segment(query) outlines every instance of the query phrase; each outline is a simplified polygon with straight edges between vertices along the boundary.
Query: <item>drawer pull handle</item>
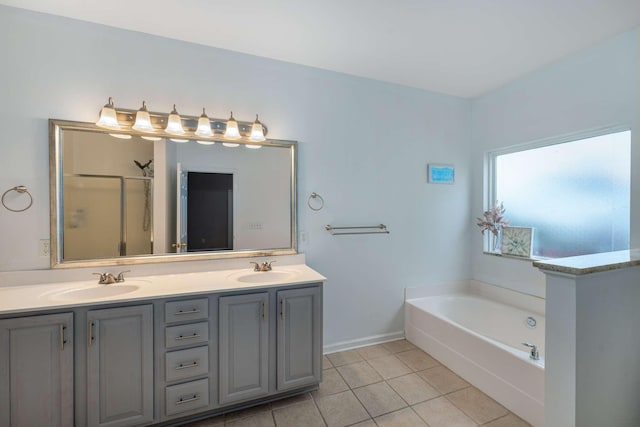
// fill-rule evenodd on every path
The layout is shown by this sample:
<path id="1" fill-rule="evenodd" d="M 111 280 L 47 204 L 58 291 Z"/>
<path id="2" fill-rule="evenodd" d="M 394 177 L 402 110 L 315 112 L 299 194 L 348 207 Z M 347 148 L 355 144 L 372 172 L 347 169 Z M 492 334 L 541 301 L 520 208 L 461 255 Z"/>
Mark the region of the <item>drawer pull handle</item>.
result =
<path id="1" fill-rule="evenodd" d="M 185 369 L 197 367 L 199 366 L 199 364 L 196 360 L 192 363 L 187 365 L 183 364 L 181 364 L 174 369 L 179 370 Z"/>
<path id="2" fill-rule="evenodd" d="M 190 339 L 199 338 L 201 335 L 197 333 L 193 333 L 192 335 L 186 335 L 188 336 L 180 335 L 175 338 L 175 340 L 186 340 Z"/>
<path id="3" fill-rule="evenodd" d="M 179 405 L 195 401 L 200 399 L 200 396 L 194 394 L 193 397 L 187 398 L 180 398 L 177 402 L 176 400 L 176 405 Z"/>
<path id="4" fill-rule="evenodd" d="M 200 313 L 200 310 L 198 309 L 194 309 L 187 311 L 179 310 L 179 311 L 174 314 L 176 315 L 183 315 L 196 314 Z"/>

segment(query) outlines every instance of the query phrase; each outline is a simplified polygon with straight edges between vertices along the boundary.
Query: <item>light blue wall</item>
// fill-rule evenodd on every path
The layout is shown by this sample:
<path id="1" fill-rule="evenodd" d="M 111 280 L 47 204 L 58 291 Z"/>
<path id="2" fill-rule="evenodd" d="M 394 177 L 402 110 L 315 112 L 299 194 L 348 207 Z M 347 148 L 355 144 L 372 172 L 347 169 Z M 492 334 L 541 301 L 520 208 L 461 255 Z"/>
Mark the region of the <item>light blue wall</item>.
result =
<path id="1" fill-rule="evenodd" d="M 483 209 L 483 159 L 486 152 L 523 143 L 620 124 L 632 126 L 632 186 L 631 221 L 632 247 L 640 247 L 640 158 L 640 138 L 638 131 L 640 88 L 640 30 L 635 30 L 621 35 L 522 78 L 472 101 L 472 173 L 473 214 L 478 217 Z M 473 233 L 472 274 L 475 279 L 497 284 L 538 295 L 544 295 L 544 276 L 527 261 L 505 259 L 481 254 L 482 243 L 479 233 Z"/>
<path id="2" fill-rule="evenodd" d="M 17 215 L 0 208 L 0 271 L 48 268 L 48 259 L 37 255 L 38 240 L 49 237 L 48 118 L 95 121 L 98 110 L 110 95 L 121 108 L 138 108 L 143 98 L 153 110 L 168 111 L 175 102 L 182 114 L 197 115 L 204 104 L 210 116 L 225 117 L 231 109 L 238 119 L 251 120 L 257 111 L 269 127 L 271 138 L 299 140 L 299 229 L 309 234 L 308 242 L 300 244 L 309 265 L 328 277 L 325 289 L 325 345 L 385 334 L 403 333 L 402 312 L 404 287 L 469 278 L 470 188 L 470 101 L 345 75 L 47 15 L 0 6 L 0 94 L 0 126 L 3 130 L 0 191 L 20 184 L 28 186 L 35 198 L 33 209 Z M 350 225 L 386 223 L 391 231 L 389 236 L 357 236 L 331 237 L 324 229 L 325 224 Z M 456 185 L 426 185 L 427 162 L 448 163 L 456 165 Z M 324 211 L 312 212 L 305 205 L 311 191 L 319 192 L 327 202 Z"/>

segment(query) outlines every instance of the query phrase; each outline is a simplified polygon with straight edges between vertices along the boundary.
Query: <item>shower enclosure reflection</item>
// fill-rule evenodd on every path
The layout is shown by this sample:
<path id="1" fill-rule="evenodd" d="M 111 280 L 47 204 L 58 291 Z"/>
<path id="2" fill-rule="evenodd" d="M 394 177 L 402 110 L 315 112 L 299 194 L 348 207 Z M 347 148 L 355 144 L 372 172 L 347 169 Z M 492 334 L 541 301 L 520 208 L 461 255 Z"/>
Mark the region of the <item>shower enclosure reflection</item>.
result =
<path id="1" fill-rule="evenodd" d="M 52 214 L 52 266 L 91 265 L 92 260 L 104 265 L 106 260 L 119 264 L 168 260 L 174 257 L 207 258 L 295 253 L 295 142 L 267 141 L 258 149 L 249 149 L 241 145 L 232 149 L 219 143 L 204 146 L 195 142 L 177 143 L 163 139 L 152 141 L 136 135 L 123 139 L 87 123 L 52 121 Z"/>

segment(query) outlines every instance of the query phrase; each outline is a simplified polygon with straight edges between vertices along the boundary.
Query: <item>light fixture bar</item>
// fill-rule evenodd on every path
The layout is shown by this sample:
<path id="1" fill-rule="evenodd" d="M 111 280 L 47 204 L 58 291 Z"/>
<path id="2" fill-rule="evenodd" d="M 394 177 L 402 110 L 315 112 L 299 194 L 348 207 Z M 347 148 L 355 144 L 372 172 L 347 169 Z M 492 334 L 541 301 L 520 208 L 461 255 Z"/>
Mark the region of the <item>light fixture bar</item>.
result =
<path id="1" fill-rule="evenodd" d="M 150 121 L 153 131 L 147 131 L 132 129 L 135 122 L 138 110 L 126 109 L 119 109 L 115 109 L 118 123 L 120 127 L 118 133 L 128 134 L 155 138 L 176 138 L 177 134 L 172 134 L 165 131 L 169 114 L 156 112 L 148 111 Z M 198 123 L 201 116 L 187 116 L 180 114 L 182 126 L 185 133 L 179 136 L 180 139 L 186 139 L 205 142 L 222 142 L 230 140 L 224 138 L 224 134 L 226 129 L 227 119 L 209 118 L 212 132 L 212 136 L 200 136 L 195 133 L 198 128 Z M 254 122 L 236 120 L 241 138 L 233 143 L 242 143 L 246 145 L 252 142 L 250 138 Z M 265 137 L 268 132 L 268 127 L 261 123 Z"/>

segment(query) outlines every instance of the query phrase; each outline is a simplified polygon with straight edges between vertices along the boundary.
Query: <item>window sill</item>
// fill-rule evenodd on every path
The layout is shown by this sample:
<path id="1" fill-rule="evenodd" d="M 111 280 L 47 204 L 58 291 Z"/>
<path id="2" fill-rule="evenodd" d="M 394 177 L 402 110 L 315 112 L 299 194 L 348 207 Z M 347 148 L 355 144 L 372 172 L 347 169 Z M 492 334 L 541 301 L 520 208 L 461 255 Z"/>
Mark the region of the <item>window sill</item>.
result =
<path id="1" fill-rule="evenodd" d="M 483 251 L 483 254 L 491 256 L 509 259 L 532 262 L 539 261 L 549 260 L 551 258 L 537 257 L 523 257 L 512 255 L 508 255 L 506 254 Z"/>

